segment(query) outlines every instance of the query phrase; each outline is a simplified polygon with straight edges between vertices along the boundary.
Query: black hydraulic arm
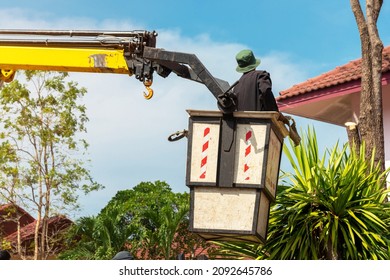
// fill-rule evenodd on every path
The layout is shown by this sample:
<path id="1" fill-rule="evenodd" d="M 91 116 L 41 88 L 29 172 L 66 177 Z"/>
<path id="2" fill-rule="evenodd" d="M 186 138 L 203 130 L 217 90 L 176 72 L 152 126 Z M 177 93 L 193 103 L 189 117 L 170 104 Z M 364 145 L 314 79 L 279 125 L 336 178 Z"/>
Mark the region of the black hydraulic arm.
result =
<path id="1" fill-rule="evenodd" d="M 231 93 L 229 83 L 223 80 L 217 79 L 212 75 L 198 58 L 196 55 L 187 53 L 168 51 L 163 49 L 150 47 L 144 47 L 143 56 L 144 59 L 149 60 L 153 62 L 153 68 L 161 76 L 166 77 L 171 71 L 181 77 L 204 84 L 218 101 L 219 108 L 225 113 L 230 113 L 234 111 L 236 107 L 233 94 Z"/>

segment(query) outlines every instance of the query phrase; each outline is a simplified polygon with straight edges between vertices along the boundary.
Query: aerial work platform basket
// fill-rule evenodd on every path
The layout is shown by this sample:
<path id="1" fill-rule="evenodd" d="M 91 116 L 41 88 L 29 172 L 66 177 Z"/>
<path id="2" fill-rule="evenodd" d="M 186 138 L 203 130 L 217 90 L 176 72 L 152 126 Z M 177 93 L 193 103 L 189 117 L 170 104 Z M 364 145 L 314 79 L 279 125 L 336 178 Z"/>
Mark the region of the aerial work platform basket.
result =
<path id="1" fill-rule="evenodd" d="M 271 202 L 275 200 L 283 142 L 284 137 L 288 135 L 288 131 L 279 119 L 280 113 L 276 112 L 236 112 L 227 116 L 218 111 L 208 111 L 188 110 L 189 116 L 188 149 L 186 183 L 190 190 L 190 230 L 207 240 L 266 242 L 269 211 Z"/>

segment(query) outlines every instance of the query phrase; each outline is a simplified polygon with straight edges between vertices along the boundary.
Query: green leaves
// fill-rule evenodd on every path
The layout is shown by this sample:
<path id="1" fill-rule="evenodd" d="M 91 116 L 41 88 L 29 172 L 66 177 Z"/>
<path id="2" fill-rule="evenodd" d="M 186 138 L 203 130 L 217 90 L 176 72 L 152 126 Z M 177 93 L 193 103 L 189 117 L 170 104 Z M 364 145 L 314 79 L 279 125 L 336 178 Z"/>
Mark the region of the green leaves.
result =
<path id="1" fill-rule="evenodd" d="M 303 138 L 300 146 L 295 147 L 292 143 L 284 148 L 284 153 L 292 165 L 292 172 L 286 172 L 281 179 L 284 186 L 279 186 L 275 204 L 271 208 L 267 241 L 264 246 L 258 245 L 256 249 L 259 259 L 389 259 L 390 229 L 390 205 L 386 199 L 388 195 L 385 185 L 388 172 L 381 172 L 379 166 L 374 165 L 373 160 L 368 162 L 364 159 L 365 149 L 363 144 L 359 153 L 349 150 L 347 145 L 340 147 L 338 143 L 330 150 L 326 150 L 323 156 L 319 157 L 318 147 L 315 132 L 309 128 L 307 134 Z M 239 256 L 241 252 L 235 250 Z"/>
<path id="2" fill-rule="evenodd" d="M 318 148 L 315 134 L 310 129 L 301 146 L 290 149 L 284 148 L 293 167 L 293 172 L 286 174 L 286 178 L 290 179 L 287 189 L 278 195 L 276 203 L 271 212 L 272 224 L 270 223 L 268 242 L 264 248 L 270 254 L 271 258 L 282 259 L 325 259 L 330 257 L 342 259 L 362 259 L 366 258 L 385 259 L 389 257 L 386 253 L 389 240 L 389 205 L 384 199 L 386 174 L 381 173 L 379 167 L 364 161 L 364 144 L 359 154 L 348 150 L 347 144 L 340 148 L 337 143 L 332 150 L 327 150 L 321 160 L 318 157 Z M 309 245 L 315 250 L 301 250 Z M 285 250 L 278 250 L 278 246 L 284 246 Z M 307 230 L 295 230 L 300 227 Z M 289 217 L 286 225 L 285 216 Z M 288 234 L 280 233 L 288 231 Z M 300 243 L 300 247 L 294 245 Z"/>
<path id="3" fill-rule="evenodd" d="M 133 188 L 118 192 L 101 211 L 97 217 L 79 219 L 69 240 L 81 240 L 75 244 L 70 242 L 69 250 L 62 255 L 63 258 L 76 258 L 85 259 L 92 256 L 96 259 L 110 259 L 114 254 L 123 249 L 131 250 L 134 257 L 140 259 L 176 259 L 179 253 L 192 253 L 200 245 L 204 248 L 208 247 L 198 237 L 188 232 L 189 193 L 174 193 L 166 182 L 157 181 L 153 182 L 142 182 Z M 81 257 L 78 252 L 90 252 Z M 112 252 L 111 256 L 106 252 Z"/>

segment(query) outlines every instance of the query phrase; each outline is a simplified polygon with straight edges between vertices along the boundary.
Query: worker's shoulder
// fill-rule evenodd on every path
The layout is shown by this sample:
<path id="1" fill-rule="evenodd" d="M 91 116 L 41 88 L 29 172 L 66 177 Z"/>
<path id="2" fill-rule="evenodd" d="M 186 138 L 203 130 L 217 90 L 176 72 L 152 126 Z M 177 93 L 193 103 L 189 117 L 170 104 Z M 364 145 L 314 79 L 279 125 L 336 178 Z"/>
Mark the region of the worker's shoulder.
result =
<path id="1" fill-rule="evenodd" d="M 253 70 L 244 74 L 243 76 L 268 76 L 270 75 L 269 72 L 268 72 L 265 70 L 259 70 L 255 69 L 257 70 Z"/>
<path id="2" fill-rule="evenodd" d="M 247 78 L 258 79 L 270 79 L 270 73 L 265 70 L 256 70 L 249 72 L 247 76 Z"/>
<path id="3" fill-rule="evenodd" d="M 264 70 L 256 70 L 254 71 L 258 73 L 256 74 L 265 75 L 270 75 L 270 73 L 268 71 Z"/>

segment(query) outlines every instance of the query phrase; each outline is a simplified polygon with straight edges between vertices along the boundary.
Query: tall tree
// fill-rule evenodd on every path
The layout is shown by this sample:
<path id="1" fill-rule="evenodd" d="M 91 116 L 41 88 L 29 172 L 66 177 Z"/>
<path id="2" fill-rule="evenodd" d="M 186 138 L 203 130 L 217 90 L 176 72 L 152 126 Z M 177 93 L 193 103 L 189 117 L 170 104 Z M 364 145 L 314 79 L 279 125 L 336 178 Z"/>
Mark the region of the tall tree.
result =
<path id="1" fill-rule="evenodd" d="M 382 96 L 382 86 L 381 82 L 382 72 L 382 58 L 383 44 L 378 33 L 377 23 L 383 2 L 383 0 L 365 0 L 366 8 L 364 13 L 361 6 L 360 0 L 350 0 L 351 7 L 356 20 L 361 42 L 362 64 L 361 92 L 360 99 L 360 106 L 359 129 L 361 140 L 366 143 L 366 159 L 369 160 L 374 152 L 375 162 L 380 163 L 383 171 L 385 167 L 384 142 L 383 119 Z"/>
<path id="2" fill-rule="evenodd" d="M 36 71 L 24 71 L 26 85 L 17 80 L 3 87 L 0 96 L 0 123 L 2 130 L 0 136 L 2 143 L 2 161 L 6 161 L 8 166 L 13 167 L 2 171 L 0 186 L 4 197 L 6 197 L 7 184 L 11 181 L 13 182 L 13 202 L 16 194 L 21 204 L 30 206 L 35 213 L 36 221 L 34 244 L 34 259 L 46 258 L 47 248 L 48 219 L 59 209 L 70 209 L 70 207 L 77 207 L 77 199 L 80 190 L 87 192 L 101 188 L 98 184 L 92 181 L 88 170 L 84 167 L 85 161 L 82 156 L 87 147 L 87 143 L 79 138 L 79 134 L 86 131 L 85 125 L 88 119 L 85 106 L 78 103 L 80 98 L 86 93 L 86 89 L 78 87 L 77 83 L 67 80 L 67 73 L 59 73 Z"/>

